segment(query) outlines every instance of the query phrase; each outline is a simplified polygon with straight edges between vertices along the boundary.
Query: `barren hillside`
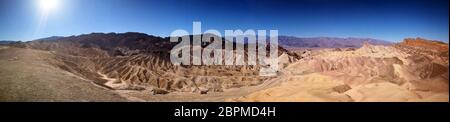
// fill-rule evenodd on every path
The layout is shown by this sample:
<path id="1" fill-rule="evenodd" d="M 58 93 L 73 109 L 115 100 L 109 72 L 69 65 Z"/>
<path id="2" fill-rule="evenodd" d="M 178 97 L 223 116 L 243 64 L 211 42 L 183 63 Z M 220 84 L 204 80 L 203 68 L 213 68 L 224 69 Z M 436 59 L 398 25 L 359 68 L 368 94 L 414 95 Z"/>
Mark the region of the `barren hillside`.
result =
<path id="1" fill-rule="evenodd" d="M 277 76 L 263 76 L 259 75 L 260 66 L 211 66 L 173 65 L 169 58 L 169 52 L 176 43 L 170 43 L 168 39 L 139 33 L 124 33 L 120 34 L 112 33 L 94 33 L 77 36 L 52 38 L 39 40 L 0 47 L 1 83 L 1 89 L 0 101 L 314 101 L 364 102 L 369 101 L 449 101 L 448 84 L 449 78 L 448 65 L 448 44 L 419 38 L 415 39 L 407 39 L 402 43 L 391 45 L 365 43 L 361 47 L 325 48 L 296 48 L 290 51 L 278 46 L 279 53 L 278 57 L 280 69 Z"/>
<path id="2" fill-rule="evenodd" d="M 366 44 L 361 48 L 354 50 L 321 50 L 314 53 L 302 51 L 313 55 L 303 59 L 288 66 L 283 72 L 282 78 L 276 82 L 281 82 L 280 85 L 245 96 L 227 100 L 232 101 L 329 101 L 340 101 L 373 102 L 381 101 L 392 102 L 417 101 L 448 101 L 449 97 L 448 90 L 449 86 L 448 53 L 448 44 L 439 43 L 422 39 L 406 39 L 405 42 L 391 46 L 377 46 Z"/>

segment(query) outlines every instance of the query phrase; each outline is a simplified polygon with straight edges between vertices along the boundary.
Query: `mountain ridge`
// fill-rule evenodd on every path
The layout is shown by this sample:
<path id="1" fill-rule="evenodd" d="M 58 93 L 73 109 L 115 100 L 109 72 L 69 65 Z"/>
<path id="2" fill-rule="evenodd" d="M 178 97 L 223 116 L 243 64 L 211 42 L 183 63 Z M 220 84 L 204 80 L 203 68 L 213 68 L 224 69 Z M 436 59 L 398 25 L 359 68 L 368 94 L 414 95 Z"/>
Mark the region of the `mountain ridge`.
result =
<path id="1" fill-rule="evenodd" d="M 347 38 L 335 37 L 298 37 L 294 36 L 280 35 L 278 38 L 280 45 L 286 48 L 357 48 L 362 47 L 365 42 L 375 45 L 391 45 L 395 43 L 383 40 L 370 38 L 346 37 Z M 55 36 L 44 38 L 33 40 L 34 41 L 49 41 L 66 40 L 69 38 L 81 38 L 91 36 L 105 37 L 112 36 L 129 36 L 141 38 L 154 38 L 158 40 L 167 40 L 171 37 L 162 37 L 148 34 L 144 33 L 135 32 L 115 33 L 102 33 L 97 32 L 93 33 L 67 36 Z M 193 35 L 188 35 L 191 36 Z M 226 37 L 221 37 L 224 38 Z"/>
<path id="2" fill-rule="evenodd" d="M 361 47 L 366 43 L 372 44 L 375 45 L 391 45 L 395 43 L 387 41 L 377 39 L 367 38 L 363 38 L 349 37 L 345 38 L 335 37 L 309 37 L 303 38 L 291 36 L 280 36 L 279 38 L 280 44 L 286 48 L 357 48 Z"/>

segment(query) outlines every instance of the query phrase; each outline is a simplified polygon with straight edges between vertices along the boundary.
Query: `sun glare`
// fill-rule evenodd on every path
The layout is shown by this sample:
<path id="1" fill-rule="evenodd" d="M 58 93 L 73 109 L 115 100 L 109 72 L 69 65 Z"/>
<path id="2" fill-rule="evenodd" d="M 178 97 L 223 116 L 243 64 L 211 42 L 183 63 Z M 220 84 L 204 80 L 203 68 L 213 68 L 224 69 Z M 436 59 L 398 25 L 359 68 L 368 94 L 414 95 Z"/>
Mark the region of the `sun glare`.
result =
<path id="1" fill-rule="evenodd" d="M 59 0 L 41 0 L 39 1 L 40 7 L 42 11 L 47 13 L 48 12 L 53 11 L 57 8 L 59 3 L 58 4 Z"/>
<path id="2" fill-rule="evenodd" d="M 57 12 L 57 10 L 60 6 L 61 8 L 61 0 L 38 0 L 37 4 L 38 4 L 40 11 L 40 17 L 38 21 L 39 22 L 35 31 L 35 35 L 44 31 L 47 24 L 48 18 L 51 14 Z"/>

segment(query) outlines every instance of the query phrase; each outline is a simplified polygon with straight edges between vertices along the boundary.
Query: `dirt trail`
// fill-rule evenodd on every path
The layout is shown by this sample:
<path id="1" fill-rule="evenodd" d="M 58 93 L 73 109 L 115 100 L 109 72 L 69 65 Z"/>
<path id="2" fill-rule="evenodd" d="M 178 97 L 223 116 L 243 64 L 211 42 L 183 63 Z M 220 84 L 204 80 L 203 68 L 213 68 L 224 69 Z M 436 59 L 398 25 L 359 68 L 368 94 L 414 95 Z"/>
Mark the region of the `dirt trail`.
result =
<path id="1" fill-rule="evenodd" d="M 107 82 L 103 84 L 114 89 L 115 88 L 125 85 L 125 84 L 121 82 L 119 83 L 115 83 L 115 82 L 117 79 L 107 77 L 107 75 L 100 72 L 98 72 L 96 73 L 102 76 L 101 78 L 107 80 Z"/>
<path id="2" fill-rule="evenodd" d="M 106 77 L 108 76 L 100 72 L 96 72 L 103 77 L 100 78 L 107 80 L 107 82 L 103 84 L 105 85 L 112 88 L 114 92 L 127 99 L 134 102 L 145 102 L 147 101 L 136 97 L 134 97 L 129 95 L 126 93 L 133 92 L 135 91 L 131 90 L 115 90 L 115 88 L 126 85 L 126 84 L 122 82 L 120 83 L 115 83 L 115 82 L 117 79 Z"/>

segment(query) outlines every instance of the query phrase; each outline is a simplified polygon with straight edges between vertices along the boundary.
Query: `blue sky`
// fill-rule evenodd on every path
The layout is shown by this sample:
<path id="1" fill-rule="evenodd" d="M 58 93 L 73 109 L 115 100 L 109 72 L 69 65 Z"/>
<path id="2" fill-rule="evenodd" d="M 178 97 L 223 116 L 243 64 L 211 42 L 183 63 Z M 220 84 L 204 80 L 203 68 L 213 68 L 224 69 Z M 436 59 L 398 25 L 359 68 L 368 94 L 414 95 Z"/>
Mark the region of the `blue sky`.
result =
<path id="1" fill-rule="evenodd" d="M 192 21 L 201 21 L 203 31 L 207 29 L 217 29 L 223 33 L 227 29 L 248 29 L 279 30 L 280 35 L 285 35 L 303 37 L 364 37 L 380 39 L 391 41 L 398 41 L 408 37 L 420 37 L 448 42 L 449 38 L 449 6 L 448 0 L 239 0 L 115 0 L 60 0 L 57 8 L 49 12 L 47 18 L 43 19 L 38 0 L 0 0 L 0 40 L 20 40 L 24 41 L 51 36 L 66 36 L 84 34 L 94 32 L 140 32 L 160 36 L 168 36 L 173 30 L 182 29 L 192 31 Z"/>

